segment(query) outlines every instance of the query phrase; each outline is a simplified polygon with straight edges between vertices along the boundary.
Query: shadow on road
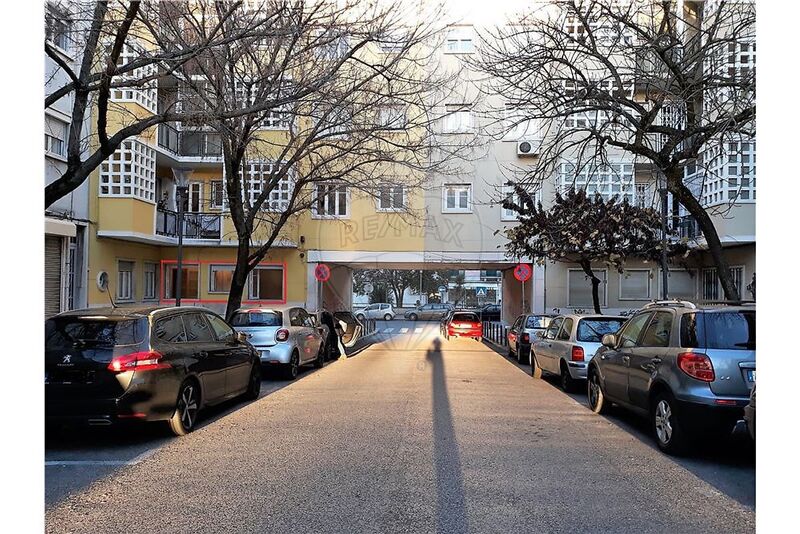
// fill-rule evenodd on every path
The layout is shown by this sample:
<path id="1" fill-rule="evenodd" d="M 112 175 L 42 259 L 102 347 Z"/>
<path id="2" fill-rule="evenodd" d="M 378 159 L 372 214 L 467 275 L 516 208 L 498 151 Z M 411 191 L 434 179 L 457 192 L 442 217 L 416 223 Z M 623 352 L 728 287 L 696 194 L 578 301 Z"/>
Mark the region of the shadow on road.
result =
<path id="1" fill-rule="evenodd" d="M 435 338 L 432 347 L 426 351 L 426 360 L 432 365 L 432 385 L 434 428 L 434 451 L 437 489 L 437 532 L 463 533 L 468 531 L 468 522 L 460 456 L 455 434 L 445 376 L 440 339 Z"/>

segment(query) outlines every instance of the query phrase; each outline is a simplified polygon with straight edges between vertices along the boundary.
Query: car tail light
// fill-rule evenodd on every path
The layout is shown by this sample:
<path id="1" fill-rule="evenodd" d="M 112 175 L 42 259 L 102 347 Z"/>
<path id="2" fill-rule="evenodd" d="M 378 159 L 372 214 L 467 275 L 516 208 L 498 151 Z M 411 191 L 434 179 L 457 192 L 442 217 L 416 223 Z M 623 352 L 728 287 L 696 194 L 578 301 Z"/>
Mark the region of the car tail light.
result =
<path id="1" fill-rule="evenodd" d="M 678 367 L 688 375 L 693 378 L 707 382 L 711 382 L 715 380 L 715 374 L 711 361 L 706 354 L 687 352 L 678 354 L 677 359 Z"/>
<path id="2" fill-rule="evenodd" d="M 583 348 L 579 346 L 573 346 L 571 354 L 571 361 L 583 362 L 585 357 Z"/>
<path id="3" fill-rule="evenodd" d="M 289 336 L 289 331 L 286 329 L 280 329 L 276 331 L 275 337 L 276 341 L 280 342 L 284 342 L 288 340 Z"/>
<path id="4" fill-rule="evenodd" d="M 521 334 L 521 339 L 523 343 L 530 343 L 530 334 L 526 332 L 525 332 Z"/>
<path id="5" fill-rule="evenodd" d="M 170 368 L 171 364 L 161 361 L 164 355 L 156 351 L 142 351 L 114 357 L 109 363 L 107 369 L 113 372 L 142 371 Z"/>

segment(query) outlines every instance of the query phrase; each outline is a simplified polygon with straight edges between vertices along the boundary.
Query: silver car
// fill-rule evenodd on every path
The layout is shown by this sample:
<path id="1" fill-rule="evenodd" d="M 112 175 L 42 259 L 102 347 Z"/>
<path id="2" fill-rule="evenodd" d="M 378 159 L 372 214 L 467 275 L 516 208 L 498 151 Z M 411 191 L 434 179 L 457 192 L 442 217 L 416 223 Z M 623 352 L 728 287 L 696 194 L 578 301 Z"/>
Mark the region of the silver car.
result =
<path id="1" fill-rule="evenodd" d="M 437 320 L 441 321 L 445 316 L 454 310 L 454 306 L 452 304 L 444 303 L 427 303 L 412 310 L 405 312 L 404 317 L 409 320 L 413 321 L 420 320 Z"/>
<path id="2" fill-rule="evenodd" d="M 530 364 L 530 352 L 532 342 L 536 342 L 541 334 L 542 336 L 552 320 L 556 316 L 544 314 L 524 314 L 517 317 L 507 334 L 508 356 L 514 358 L 521 364 Z"/>
<path id="3" fill-rule="evenodd" d="M 359 321 L 363 321 L 365 319 L 382 319 L 387 321 L 391 320 L 395 317 L 396 313 L 393 309 L 392 305 L 387 303 L 375 303 L 354 312 L 354 314 Z"/>
<path id="4" fill-rule="evenodd" d="M 590 408 L 597 413 L 604 413 L 610 404 L 614 403 L 649 418 L 659 448 L 668 453 L 681 453 L 687 451 L 694 437 L 711 433 L 729 433 L 734 429 L 750 399 L 751 389 L 755 386 L 756 366 L 755 339 L 755 306 L 729 306 L 700 308 L 689 302 L 665 301 L 648 305 L 634 315 L 618 334 L 604 336 L 601 347 L 589 363 L 588 399 Z"/>
<path id="5" fill-rule="evenodd" d="M 602 315 L 573 315 L 558 316 L 551 321 L 543 336 L 534 340 L 531 347 L 532 375 L 538 377 L 544 372 L 559 376 L 561 386 L 564 391 L 574 391 L 578 381 L 586 380 L 588 362 L 600 346 L 604 335 L 617 332 L 626 321 L 625 317 Z"/>
<path id="6" fill-rule="evenodd" d="M 285 308 L 248 308 L 237 310 L 231 320 L 231 325 L 239 332 L 246 334 L 250 343 L 258 350 L 263 370 L 277 367 L 288 380 L 296 379 L 301 365 L 312 364 L 318 368 L 323 366 L 325 357 L 325 338 L 316 322 L 316 318 L 312 316 L 302 307 L 289 307 Z"/>

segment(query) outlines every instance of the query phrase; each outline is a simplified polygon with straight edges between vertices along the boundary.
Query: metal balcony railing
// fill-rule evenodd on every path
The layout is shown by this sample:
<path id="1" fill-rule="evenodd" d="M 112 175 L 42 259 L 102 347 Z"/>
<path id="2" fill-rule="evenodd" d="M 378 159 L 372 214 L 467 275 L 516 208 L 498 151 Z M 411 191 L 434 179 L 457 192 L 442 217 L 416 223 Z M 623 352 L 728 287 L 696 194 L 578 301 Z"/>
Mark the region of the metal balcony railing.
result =
<path id="1" fill-rule="evenodd" d="M 697 222 L 694 217 L 690 215 L 679 217 L 678 226 L 679 234 L 680 238 L 690 239 L 694 239 L 702 237 L 702 233 Z"/>
<path id="2" fill-rule="evenodd" d="M 186 157 L 219 158 L 222 156 L 221 140 L 219 134 L 214 132 L 183 130 L 180 131 L 170 124 L 165 123 L 158 126 L 158 146 L 176 155 Z"/>
<path id="3" fill-rule="evenodd" d="M 163 123 L 158 125 L 158 145 L 163 148 L 175 154 L 178 154 L 179 142 L 179 132 L 175 127 L 167 123 Z"/>
<path id="4" fill-rule="evenodd" d="M 191 239 L 220 239 L 221 235 L 221 223 L 222 216 L 216 213 L 183 212 L 183 237 Z M 178 237 L 177 227 L 178 215 L 176 211 L 160 208 L 157 210 L 156 227 L 156 234 L 171 237 Z"/>

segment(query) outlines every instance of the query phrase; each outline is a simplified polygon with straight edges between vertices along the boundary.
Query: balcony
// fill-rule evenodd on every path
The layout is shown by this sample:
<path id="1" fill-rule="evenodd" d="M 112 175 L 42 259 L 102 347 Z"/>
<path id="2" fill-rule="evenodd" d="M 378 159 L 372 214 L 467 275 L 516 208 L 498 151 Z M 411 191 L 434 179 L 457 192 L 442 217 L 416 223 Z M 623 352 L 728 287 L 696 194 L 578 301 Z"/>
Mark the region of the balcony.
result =
<path id="1" fill-rule="evenodd" d="M 703 235 L 696 220 L 690 215 L 686 215 L 679 218 L 678 223 L 678 232 L 681 239 L 697 239 L 702 237 Z"/>
<path id="2" fill-rule="evenodd" d="M 222 156 L 221 136 L 214 132 L 191 130 L 178 130 L 171 124 L 164 123 L 158 126 L 158 146 L 176 156 L 188 158 L 214 159 L 219 160 Z"/>
<path id="3" fill-rule="evenodd" d="M 194 239 L 200 239 L 219 240 L 221 236 L 222 215 L 218 213 L 210 213 L 184 212 L 183 233 L 183 238 Z M 170 210 L 159 208 L 157 212 L 156 221 L 156 234 L 171 237 L 178 237 L 177 224 L 177 212 Z"/>
<path id="4" fill-rule="evenodd" d="M 179 140 L 179 132 L 175 127 L 167 123 L 158 124 L 158 146 L 174 154 L 178 154 Z"/>

